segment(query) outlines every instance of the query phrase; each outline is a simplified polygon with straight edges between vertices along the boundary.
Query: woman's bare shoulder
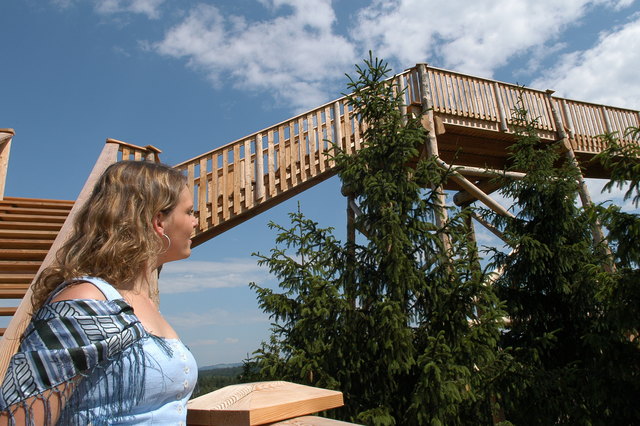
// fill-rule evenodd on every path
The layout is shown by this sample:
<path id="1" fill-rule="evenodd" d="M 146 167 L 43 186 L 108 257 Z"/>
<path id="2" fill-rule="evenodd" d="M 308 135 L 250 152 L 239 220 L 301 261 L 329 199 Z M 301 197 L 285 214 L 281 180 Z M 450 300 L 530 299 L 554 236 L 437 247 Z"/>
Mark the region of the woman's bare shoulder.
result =
<path id="1" fill-rule="evenodd" d="M 84 299 L 107 300 L 104 295 L 96 286 L 89 282 L 82 281 L 69 285 L 59 292 L 50 302 L 51 303 L 65 300 Z"/>

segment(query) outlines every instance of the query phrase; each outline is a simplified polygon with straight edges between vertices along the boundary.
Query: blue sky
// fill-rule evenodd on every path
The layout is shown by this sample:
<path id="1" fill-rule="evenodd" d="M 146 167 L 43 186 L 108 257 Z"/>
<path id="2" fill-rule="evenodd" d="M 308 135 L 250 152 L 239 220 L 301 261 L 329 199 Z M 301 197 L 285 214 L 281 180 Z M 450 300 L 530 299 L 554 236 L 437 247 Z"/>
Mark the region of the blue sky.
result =
<path id="1" fill-rule="evenodd" d="M 1 3 L 0 46 L 0 127 L 15 128 L 6 191 L 9 196 L 75 199 L 107 138 L 115 138 L 139 145 L 153 144 L 163 150 L 162 161 L 173 165 L 247 135 L 337 97 L 345 90 L 345 73 L 351 73 L 369 49 L 386 60 L 398 71 L 421 63 L 541 89 L 554 89 L 559 96 L 640 110 L 640 85 L 636 76 L 640 65 L 640 8 L 634 0 L 595 1 L 579 0 L 479 0 L 475 1 L 383 0 L 269 0 L 203 1 L 177 0 L 6 0 Z M 247 282 L 275 285 L 266 271 L 257 267 L 252 251 L 268 252 L 276 235 L 265 226 L 270 219 L 286 225 L 288 213 L 300 203 L 304 213 L 326 226 L 337 226 L 337 236 L 344 235 L 345 205 L 334 178 L 198 247 L 188 261 L 167 265 L 161 278 L 162 310 L 202 365 L 240 361 L 268 337 L 269 319 L 258 309 L 254 294 L 248 289 Z M 593 193 L 597 200 L 616 196 Z"/>

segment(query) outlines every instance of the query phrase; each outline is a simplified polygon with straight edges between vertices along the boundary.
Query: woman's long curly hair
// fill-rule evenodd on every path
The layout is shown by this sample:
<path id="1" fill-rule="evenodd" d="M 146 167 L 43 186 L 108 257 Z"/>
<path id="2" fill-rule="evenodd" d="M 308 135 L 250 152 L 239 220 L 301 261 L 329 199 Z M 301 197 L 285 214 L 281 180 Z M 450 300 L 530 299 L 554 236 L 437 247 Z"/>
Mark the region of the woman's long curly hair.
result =
<path id="1" fill-rule="evenodd" d="M 177 206 L 181 192 L 186 186 L 186 177 L 178 171 L 166 165 L 142 161 L 122 161 L 110 165 L 97 182 L 90 197 L 75 218 L 72 234 L 59 250 L 53 263 L 38 276 L 32 297 L 34 312 L 42 306 L 51 292 L 61 283 L 83 276 L 100 277 L 116 287 L 122 284 L 132 282 L 139 277 L 156 257 L 161 253 L 166 242 L 153 230 L 152 218 L 159 212 L 167 214 Z"/>

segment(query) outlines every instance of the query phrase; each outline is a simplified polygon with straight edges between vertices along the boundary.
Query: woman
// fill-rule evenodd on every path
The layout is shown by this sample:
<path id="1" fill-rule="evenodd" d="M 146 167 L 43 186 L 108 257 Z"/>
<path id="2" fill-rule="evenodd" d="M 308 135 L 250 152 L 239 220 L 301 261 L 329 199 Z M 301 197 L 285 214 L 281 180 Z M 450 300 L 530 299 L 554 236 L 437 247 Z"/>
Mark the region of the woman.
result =
<path id="1" fill-rule="evenodd" d="M 55 262 L 41 273 L 34 285 L 32 300 L 35 314 L 25 332 L 18 352 L 12 359 L 0 391 L 0 424 L 117 424 L 179 424 L 186 420 L 186 406 L 197 377 L 195 360 L 160 313 L 152 298 L 150 284 L 155 270 L 166 262 L 187 258 L 190 254 L 191 234 L 196 224 L 193 214 L 193 200 L 183 175 L 168 166 L 146 162 L 125 161 L 112 164 L 100 178 L 87 202 L 77 215 L 72 235 L 57 254 Z"/>

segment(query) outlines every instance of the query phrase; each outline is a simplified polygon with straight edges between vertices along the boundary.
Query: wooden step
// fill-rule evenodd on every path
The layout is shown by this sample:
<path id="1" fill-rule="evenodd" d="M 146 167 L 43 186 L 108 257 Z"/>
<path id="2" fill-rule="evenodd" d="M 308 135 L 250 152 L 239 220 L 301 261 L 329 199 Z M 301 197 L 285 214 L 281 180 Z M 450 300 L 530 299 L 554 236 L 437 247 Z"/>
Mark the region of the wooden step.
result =
<path id="1" fill-rule="evenodd" d="M 2 285 L 0 288 L 0 299 L 19 299 L 23 298 L 27 291 L 29 285 L 24 285 L 23 288 L 17 288 L 16 285 Z"/>
<path id="2" fill-rule="evenodd" d="M 67 216 L 59 215 L 43 215 L 21 214 L 14 214 L 0 211 L 0 223 L 3 223 L 4 221 L 17 222 L 23 222 L 27 223 L 32 222 L 41 222 L 58 223 L 62 224 L 66 219 Z"/>
<path id="3" fill-rule="evenodd" d="M 2 227 L 0 225 L 0 238 L 13 239 L 41 239 L 51 240 L 55 239 L 58 233 L 57 231 L 31 230 L 9 229 L 1 229 Z"/>
<path id="4" fill-rule="evenodd" d="M 0 248 L 0 259 L 6 260 L 10 260 L 14 259 L 19 260 L 37 260 L 42 261 L 45 257 L 49 250 L 37 249 L 33 250 L 25 249 L 12 249 Z"/>
<path id="5" fill-rule="evenodd" d="M 0 212 L 11 214 L 15 214 L 42 215 L 61 216 L 65 217 L 69 215 L 69 211 L 65 209 L 39 208 L 31 208 L 15 207 L 3 205 L 0 205 Z"/>
<path id="6" fill-rule="evenodd" d="M 54 231 L 58 232 L 62 226 L 62 222 L 60 221 L 53 223 L 43 221 L 41 222 L 17 221 L 10 221 L 0 220 L 0 229 L 8 229 L 29 230 L 33 230 Z"/>
<path id="7" fill-rule="evenodd" d="M 16 284 L 16 286 L 24 284 L 30 284 L 35 276 L 35 274 L 31 273 L 0 273 L 0 285 L 3 289 L 5 286 L 5 284 L 12 285 Z"/>
<path id="8" fill-rule="evenodd" d="M 25 272 L 37 272 L 42 262 L 35 260 L 0 260 L 0 273 L 5 272 L 12 272 L 16 273 Z"/>
<path id="9" fill-rule="evenodd" d="M 57 209 L 63 209 L 70 210 L 74 203 L 73 201 L 61 200 L 38 199 L 20 198 L 5 197 L 3 200 L 0 200 L 0 206 L 4 205 L 16 207 L 50 208 Z"/>
<path id="10" fill-rule="evenodd" d="M 10 316 L 14 315 L 17 309 L 17 307 L 0 307 L 0 316 Z"/>
<path id="11" fill-rule="evenodd" d="M 14 239 L 0 238 L 0 248 L 15 249 L 43 249 L 48 250 L 52 245 L 53 239 L 44 240 L 26 239 Z"/>

